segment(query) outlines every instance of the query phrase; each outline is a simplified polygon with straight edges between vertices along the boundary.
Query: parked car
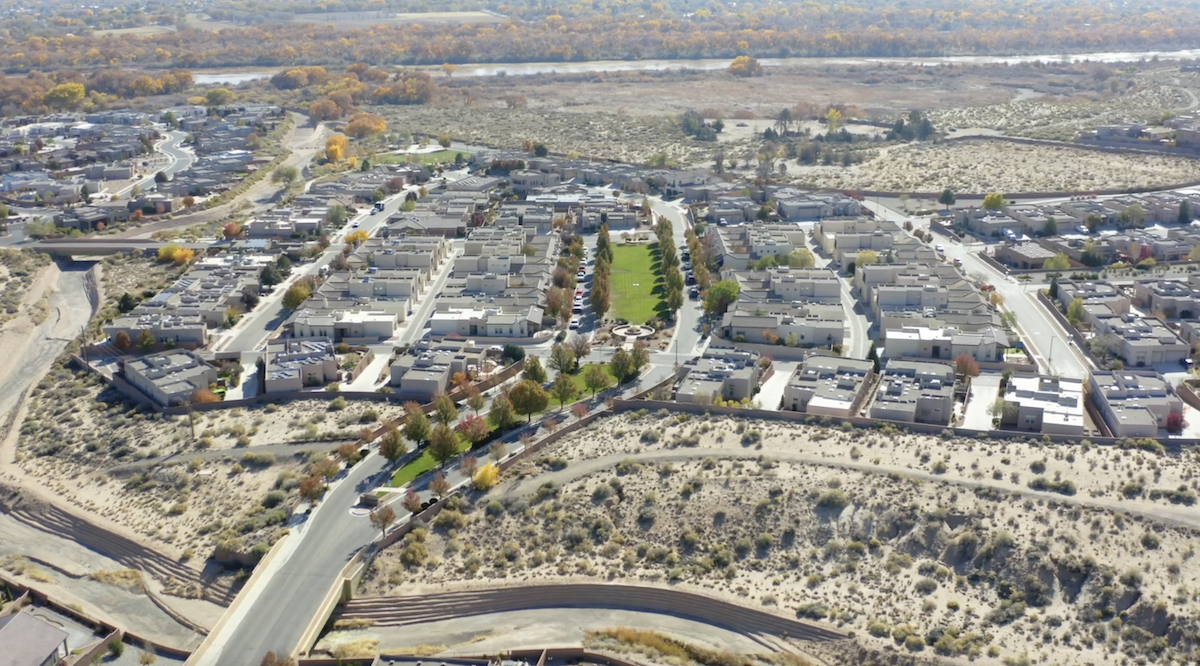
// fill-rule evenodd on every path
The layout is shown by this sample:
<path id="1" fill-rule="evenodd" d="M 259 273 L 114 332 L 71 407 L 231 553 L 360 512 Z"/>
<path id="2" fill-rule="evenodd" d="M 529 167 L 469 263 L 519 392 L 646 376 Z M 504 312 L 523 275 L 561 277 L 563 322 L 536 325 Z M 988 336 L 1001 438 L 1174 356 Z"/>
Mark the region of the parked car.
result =
<path id="1" fill-rule="evenodd" d="M 581 317 L 578 315 L 573 315 L 570 321 L 569 328 L 572 330 L 576 330 L 580 328 L 581 322 Z"/>

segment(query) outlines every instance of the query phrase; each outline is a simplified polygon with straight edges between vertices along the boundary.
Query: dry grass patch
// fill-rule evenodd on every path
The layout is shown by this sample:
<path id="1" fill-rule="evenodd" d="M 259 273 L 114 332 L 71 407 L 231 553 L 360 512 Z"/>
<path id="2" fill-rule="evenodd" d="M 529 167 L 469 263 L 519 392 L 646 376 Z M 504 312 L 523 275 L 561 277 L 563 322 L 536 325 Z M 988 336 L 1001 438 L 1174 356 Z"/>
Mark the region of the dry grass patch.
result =
<path id="1" fill-rule="evenodd" d="M 90 573 L 89 578 L 101 583 L 139 593 L 145 591 L 145 584 L 141 572 L 131 569 L 121 570 L 101 570 Z"/>

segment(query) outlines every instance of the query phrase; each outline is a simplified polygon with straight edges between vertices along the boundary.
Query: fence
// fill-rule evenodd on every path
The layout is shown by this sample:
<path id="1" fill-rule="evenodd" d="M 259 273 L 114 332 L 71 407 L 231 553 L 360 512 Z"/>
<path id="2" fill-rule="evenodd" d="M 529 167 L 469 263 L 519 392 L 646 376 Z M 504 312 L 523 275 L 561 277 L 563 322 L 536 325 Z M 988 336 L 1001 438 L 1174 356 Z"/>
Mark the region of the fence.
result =
<path id="1" fill-rule="evenodd" d="M 902 422 L 885 419 L 856 417 L 825 417 L 790 411 L 775 411 L 645 400 L 631 400 L 619 399 L 614 401 L 612 411 L 617 414 L 633 410 L 684 412 L 695 415 L 715 414 L 738 417 L 747 420 L 789 421 L 795 423 L 831 425 L 847 422 L 858 428 L 877 428 L 883 425 L 888 425 L 911 432 L 935 435 L 950 435 L 958 437 L 1022 439 L 1044 437 L 1059 443 L 1076 443 L 1086 440 L 1097 445 L 1113 445 L 1125 439 L 1106 435 L 1100 437 L 1083 435 L 1047 435 L 1023 431 L 997 430 L 979 430 L 915 422 Z M 1190 447 L 1200 445 L 1200 439 L 1171 438 L 1163 443 L 1178 447 Z"/>
<path id="2" fill-rule="evenodd" d="M 95 618 L 76 606 L 58 602 L 47 594 L 33 587 L 18 582 L 0 571 L 0 583 L 12 590 L 21 592 L 27 603 L 33 603 L 50 609 L 92 629 L 98 640 L 102 633 L 105 637 L 102 642 L 93 646 L 85 653 L 89 660 L 77 659 L 72 664 L 82 664 L 89 663 L 92 655 L 103 652 L 107 647 L 109 641 L 115 637 L 129 643 L 134 643 L 153 650 L 156 654 L 179 660 L 186 660 L 191 653 L 185 650 L 157 642 Z"/>

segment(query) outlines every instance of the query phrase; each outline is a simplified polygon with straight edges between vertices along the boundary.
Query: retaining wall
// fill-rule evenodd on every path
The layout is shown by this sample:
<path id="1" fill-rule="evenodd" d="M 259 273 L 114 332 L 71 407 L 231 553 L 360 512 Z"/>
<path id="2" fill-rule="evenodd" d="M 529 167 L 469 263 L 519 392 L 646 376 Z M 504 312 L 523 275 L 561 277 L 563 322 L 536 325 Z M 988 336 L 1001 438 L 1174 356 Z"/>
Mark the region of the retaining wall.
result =
<path id="1" fill-rule="evenodd" d="M 642 409 L 653 412 L 662 409 L 696 415 L 715 414 L 737 417 L 744 420 L 766 420 L 811 423 L 828 419 L 828 423 L 848 422 L 856 427 L 867 428 L 876 428 L 883 424 L 888 424 L 910 432 L 937 435 L 948 432 L 957 437 L 1023 439 L 1044 437 L 1042 434 L 1023 431 L 997 430 L 988 431 L 913 422 L 900 422 L 883 419 L 856 417 L 822 417 L 799 412 L 758 410 L 646 400 L 629 400 L 619 399 L 614 401 L 612 409 L 615 414 Z M 1051 441 L 1062 443 L 1078 443 L 1085 439 L 1094 444 L 1103 445 L 1112 445 L 1123 439 L 1110 436 L 1064 435 L 1050 435 Z M 1175 447 L 1192 447 L 1200 445 L 1200 439 L 1171 438 L 1162 443 Z"/>
<path id="2" fill-rule="evenodd" d="M 102 633 L 110 638 L 115 635 L 121 637 L 126 641 L 151 648 L 158 654 L 175 659 L 185 660 L 191 655 L 189 651 L 159 643 L 95 618 L 73 605 L 62 604 L 38 589 L 16 581 L 4 572 L 0 572 L 0 581 L 12 590 L 21 591 L 28 596 L 29 602 L 46 607 L 92 629 L 97 635 Z M 101 652 L 106 648 L 108 641 L 107 637 L 101 644 Z M 79 661 L 74 663 L 91 663 Z"/>

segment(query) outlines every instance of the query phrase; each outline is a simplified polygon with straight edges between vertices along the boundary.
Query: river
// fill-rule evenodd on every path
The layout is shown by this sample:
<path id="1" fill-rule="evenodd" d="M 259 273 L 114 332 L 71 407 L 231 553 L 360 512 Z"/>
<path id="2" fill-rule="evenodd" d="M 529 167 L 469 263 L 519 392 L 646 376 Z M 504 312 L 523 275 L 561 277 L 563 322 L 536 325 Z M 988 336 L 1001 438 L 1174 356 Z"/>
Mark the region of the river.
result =
<path id="1" fill-rule="evenodd" d="M 949 64 L 1017 64 L 1037 62 L 1131 62 L 1155 58 L 1172 61 L 1192 59 L 1200 59 L 1200 49 L 1176 51 L 1122 52 L 1046 55 L 912 57 L 804 57 L 760 59 L 760 63 L 767 67 L 872 64 L 897 64 L 921 66 L 937 66 Z M 580 73 L 682 69 L 714 70 L 728 67 L 730 58 L 717 59 L 669 59 L 626 61 L 616 60 L 546 63 L 474 63 L 457 65 L 454 76 L 528 75 L 550 73 Z M 268 78 L 283 68 L 266 69 L 240 69 L 197 71 L 193 72 L 195 83 L 203 85 L 220 84 L 233 85 Z M 419 67 L 430 72 L 440 72 L 440 67 Z"/>

